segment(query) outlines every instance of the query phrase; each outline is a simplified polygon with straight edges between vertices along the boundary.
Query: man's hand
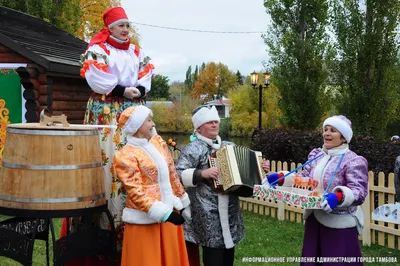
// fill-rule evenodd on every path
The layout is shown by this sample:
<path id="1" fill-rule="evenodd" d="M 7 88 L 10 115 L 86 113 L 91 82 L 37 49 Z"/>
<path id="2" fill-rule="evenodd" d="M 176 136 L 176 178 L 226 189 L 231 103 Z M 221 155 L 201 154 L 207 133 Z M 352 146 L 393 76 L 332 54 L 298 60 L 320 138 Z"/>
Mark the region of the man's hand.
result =
<path id="1" fill-rule="evenodd" d="M 270 170 L 270 161 L 268 160 L 263 159 L 262 163 L 261 165 L 265 172 L 268 173 Z"/>
<path id="2" fill-rule="evenodd" d="M 219 173 L 218 168 L 214 167 L 212 167 L 201 171 L 201 177 L 204 178 L 211 178 L 215 180 L 218 180 Z"/>

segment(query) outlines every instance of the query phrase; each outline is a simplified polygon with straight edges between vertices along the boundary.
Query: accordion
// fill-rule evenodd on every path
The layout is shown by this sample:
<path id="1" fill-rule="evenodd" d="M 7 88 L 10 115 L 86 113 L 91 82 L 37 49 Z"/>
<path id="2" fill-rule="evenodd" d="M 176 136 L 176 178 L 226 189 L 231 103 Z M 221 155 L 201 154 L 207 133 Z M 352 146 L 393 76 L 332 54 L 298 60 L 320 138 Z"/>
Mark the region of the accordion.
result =
<path id="1" fill-rule="evenodd" d="M 214 181 L 214 186 L 217 192 L 234 194 L 238 196 L 249 197 L 253 195 L 253 189 L 254 185 L 259 185 L 265 176 L 265 173 L 261 166 L 262 160 L 262 153 L 258 151 L 254 151 L 246 147 L 240 146 L 227 145 L 221 148 L 215 153 L 209 157 L 209 162 L 211 167 L 217 167 L 219 171 L 219 177 L 217 181 Z"/>

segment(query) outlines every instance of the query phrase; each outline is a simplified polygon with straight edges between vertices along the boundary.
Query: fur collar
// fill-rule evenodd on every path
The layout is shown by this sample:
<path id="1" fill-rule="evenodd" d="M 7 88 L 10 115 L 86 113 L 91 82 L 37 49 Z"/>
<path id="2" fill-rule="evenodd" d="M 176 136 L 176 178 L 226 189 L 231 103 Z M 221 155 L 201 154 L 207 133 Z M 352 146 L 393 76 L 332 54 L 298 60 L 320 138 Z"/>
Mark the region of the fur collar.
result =
<path id="1" fill-rule="evenodd" d="M 210 139 L 203 136 L 200 133 L 196 132 L 196 137 L 200 140 L 201 140 L 206 143 L 214 149 L 212 150 L 218 150 L 221 146 L 221 141 L 222 143 L 220 136 L 218 135 L 215 140 Z"/>
<path id="2" fill-rule="evenodd" d="M 347 152 L 349 149 L 349 147 L 347 143 L 345 143 L 337 147 L 330 149 L 326 149 L 324 145 L 323 148 L 324 149 L 322 149 L 325 155 L 334 156 L 340 155 Z"/>
<path id="3" fill-rule="evenodd" d="M 182 205 L 177 198 L 173 193 L 170 181 L 169 170 L 167 162 L 163 155 L 160 152 L 148 139 L 142 138 L 138 138 L 131 136 L 127 136 L 127 144 L 138 147 L 144 150 L 156 166 L 158 170 L 158 184 L 160 188 L 162 196 L 162 202 L 166 204 L 170 207 L 173 207 L 179 210 L 182 209 Z"/>
<path id="4" fill-rule="evenodd" d="M 348 145 L 349 144 L 343 144 L 339 146 L 331 149 L 326 149 L 324 146 L 322 150 L 324 155 L 324 156 L 318 163 L 315 168 L 314 172 L 314 176 L 313 178 L 317 180 L 319 182 L 317 190 L 323 192 L 325 189 L 323 185 L 323 175 L 324 177 L 326 167 L 330 161 L 331 157 L 337 156 L 341 155 L 345 153 L 349 150 Z"/>
<path id="5" fill-rule="evenodd" d="M 149 140 L 144 138 L 137 138 L 133 136 L 127 136 L 127 144 L 131 144 L 130 145 L 142 147 L 149 143 Z"/>

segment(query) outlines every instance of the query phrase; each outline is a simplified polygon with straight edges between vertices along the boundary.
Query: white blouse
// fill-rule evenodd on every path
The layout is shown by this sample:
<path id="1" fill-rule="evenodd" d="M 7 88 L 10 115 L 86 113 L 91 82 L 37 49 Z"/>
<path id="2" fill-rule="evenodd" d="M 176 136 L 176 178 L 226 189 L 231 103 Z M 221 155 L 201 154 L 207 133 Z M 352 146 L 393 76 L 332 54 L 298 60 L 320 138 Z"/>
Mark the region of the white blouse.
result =
<path id="1" fill-rule="evenodd" d="M 95 65 L 91 64 L 85 74 L 85 77 L 89 85 L 94 92 L 107 95 L 118 85 L 125 87 L 133 87 L 144 86 L 146 94 L 151 90 L 151 82 L 152 70 L 151 70 L 138 80 L 139 73 L 143 71 L 145 67 L 143 64 L 145 57 L 144 53 L 141 48 L 138 56 L 135 55 L 135 45 L 131 44 L 128 50 L 124 50 L 118 49 L 106 43 L 106 47 L 110 52 L 109 56 L 100 46 L 96 44 L 89 47 L 85 54 L 88 54 L 88 60 L 93 60 L 92 52 L 97 55 L 97 62 L 107 64 L 107 73 L 95 67 Z"/>

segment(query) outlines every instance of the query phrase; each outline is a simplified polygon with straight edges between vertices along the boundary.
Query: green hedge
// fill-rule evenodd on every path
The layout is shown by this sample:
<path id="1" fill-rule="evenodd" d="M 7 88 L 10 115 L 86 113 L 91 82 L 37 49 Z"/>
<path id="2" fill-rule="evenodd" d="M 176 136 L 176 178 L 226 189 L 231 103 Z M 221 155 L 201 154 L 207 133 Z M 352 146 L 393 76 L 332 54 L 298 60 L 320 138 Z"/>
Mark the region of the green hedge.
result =
<path id="1" fill-rule="evenodd" d="M 313 131 L 307 132 L 298 130 L 276 129 L 270 129 L 254 133 L 252 138 L 254 150 L 262 151 L 264 157 L 273 160 L 299 163 L 303 163 L 307 161 L 308 154 L 315 148 L 322 147 L 323 141 L 321 132 Z M 400 155 L 400 144 L 394 144 L 388 141 L 382 142 L 372 137 L 354 136 L 349 145 L 351 150 L 367 159 L 370 171 L 389 173 L 394 171 L 395 158 Z"/>

